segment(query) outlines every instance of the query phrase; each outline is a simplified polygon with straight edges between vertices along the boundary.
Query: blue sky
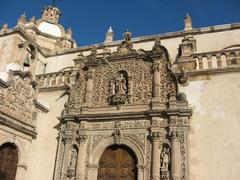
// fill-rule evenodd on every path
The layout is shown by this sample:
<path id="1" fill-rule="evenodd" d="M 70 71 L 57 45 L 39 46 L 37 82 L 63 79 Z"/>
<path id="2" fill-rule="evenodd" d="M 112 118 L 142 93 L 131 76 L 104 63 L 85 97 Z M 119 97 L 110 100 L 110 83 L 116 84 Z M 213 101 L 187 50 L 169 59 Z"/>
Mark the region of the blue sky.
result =
<path id="1" fill-rule="evenodd" d="M 121 39 L 123 31 L 127 28 L 133 33 L 133 37 L 157 34 L 167 32 L 177 31 L 183 29 L 183 20 L 187 12 L 192 18 L 194 27 L 201 27 L 231 23 L 240 22 L 240 0 L 57 0 L 57 7 L 61 10 L 62 14 L 60 22 L 65 28 L 71 27 L 73 31 L 73 36 L 79 46 L 103 42 L 105 37 L 105 33 L 109 26 L 112 25 L 115 35 L 115 39 Z M 34 16 L 37 18 L 41 18 L 41 11 L 44 6 L 51 4 L 51 0 L 1 0 L 0 13 L 0 23 L 1 25 L 6 22 L 11 27 L 15 26 L 18 17 L 25 12 L 28 19 Z"/>

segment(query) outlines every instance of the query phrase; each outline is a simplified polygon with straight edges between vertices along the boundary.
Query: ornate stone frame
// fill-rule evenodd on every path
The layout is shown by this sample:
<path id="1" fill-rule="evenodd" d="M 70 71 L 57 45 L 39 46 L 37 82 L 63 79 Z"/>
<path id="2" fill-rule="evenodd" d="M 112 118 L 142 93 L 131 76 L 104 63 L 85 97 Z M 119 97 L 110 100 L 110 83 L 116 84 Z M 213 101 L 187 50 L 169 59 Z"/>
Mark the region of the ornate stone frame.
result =
<path id="1" fill-rule="evenodd" d="M 14 144 L 17 148 L 18 156 L 18 162 L 16 176 L 16 180 L 20 180 L 24 179 L 24 175 L 25 175 L 27 169 L 26 162 L 26 151 L 23 144 L 22 143 L 20 139 L 13 135 L 11 136 L 6 136 L 0 137 L 0 146 L 6 143 L 10 143 Z"/>
<path id="2" fill-rule="evenodd" d="M 97 180 L 98 168 L 99 167 L 98 164 L 100 158 L 102 154 L 105 150 L 108 147 L 115 144 L 113 136 L 108 138 L 100 142 L 93 150 L 89 158 L 88 167 L 88 179 L 95 180 Z M 144 157 L 144 155 L 141 149 L 137 144 L 137 143 L 132 140 L 131 139 L 126 137 L 122 137 L 121 144 L 126 146 L 133 150 L 136 156 L 138 164 L 137 163 L 138 173 L 138 180 L 144 180 L 145 172 L 145 167 L 146 161 Z"/>

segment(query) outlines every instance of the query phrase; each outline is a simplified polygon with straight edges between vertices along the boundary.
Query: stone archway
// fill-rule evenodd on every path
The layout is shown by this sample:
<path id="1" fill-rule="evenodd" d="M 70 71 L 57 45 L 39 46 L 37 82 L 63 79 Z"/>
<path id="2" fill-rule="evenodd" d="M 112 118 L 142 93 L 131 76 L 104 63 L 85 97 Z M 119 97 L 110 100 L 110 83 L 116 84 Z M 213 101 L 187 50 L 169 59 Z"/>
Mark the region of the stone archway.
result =
<path id="1" fill-rule="evenodd" d="M 134 153 L 131 149 L 126 146 L 122 145 L 112 145 L 105 150 L 101 156 L 99 163 L 98 173 L 97 180 L 137 180 L 137 159 Z"/>
<path id="2" fill-rule="evenodd" d="M 112 146 L 115 145 L 114 139 L 115 138 L 111 137 L 100 142 L 93 150 L 90 156 L 89 155 L 88 174 L 88 180 L 97 180 L 98 170 L 99 166 L 99 162 L 102 155 L 107 148 Z M 144 180 L 145 173 L 146 169 L 145 159 L 142 151 L 140 147 L 139 147 L 137 143 L 130 139 L 125 137 L 123 137 L 121 141 L 121 145 L 125 146 L 131 149 L 134 153 L 136 157 L 137 161 L 137 176 L 138 180 Z"/>
<path id="3" fill-rule="evenodd" d="M 18 159 L 18 155 L 17 148 L 14 144 L 10 143 L 6 143 L 0 146 L 0 179 L 3 180 L 15 180 L 17 169 Z"/>

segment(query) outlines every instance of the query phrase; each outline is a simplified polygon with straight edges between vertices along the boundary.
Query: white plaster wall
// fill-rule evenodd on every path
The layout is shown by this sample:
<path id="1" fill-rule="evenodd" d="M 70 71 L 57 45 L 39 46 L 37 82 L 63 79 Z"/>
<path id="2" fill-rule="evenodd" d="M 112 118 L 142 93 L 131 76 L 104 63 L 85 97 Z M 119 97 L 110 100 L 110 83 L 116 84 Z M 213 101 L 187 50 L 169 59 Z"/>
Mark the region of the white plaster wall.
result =
<path id="1" fill-rule="evenodd" d="M 64 107 L 64 104 L 67 100 L 67 96 L 64 97 L 56 101 L 63 92 L 64 91 L 53 91 L 55 92 L 40 93 L 38 99 L 43 102 L 47 102 L 51 110 L 47 113 L 39 113 L 37 121 L 37 133 L 38 131 L 37 139 L 33 140 L 32 145 L 30 149 L 28 162 L 27 163 L 28 167 L 27 175 L 25 180 L 52 180 L 54 171 L 55 160 L 57 152 L 57 146 L 58 142 L 57 141 L 58 131 L 57 129 L 59 121 L 57 118 L 61 116 L 61 113 Z"/>
<path id="2" fill-rule="evenodd" d="M 46 69 L 46 73 L 58 72 L 59 71 L 63 69 L 63 68 L 70 67 L 74 66 L 74 63 L 73 58 L 74 60 L 77 56 L 77 53 L 73 54 L 69 54 L 58 56 L 50 57 L 44 60 L 45 63 L 47 63 Z M 41 67 L 39 67 L 38 72 L 38 73 L 42 73 Z"/>
<path id="3" fill-rule="evenodd" d="M 18 41 L 19 42 L 20 42 L 20 38 L 19 35 L 15 34 L 10 35 L 1 37 L 0 38 L 0 72 L 4 71 L 7 64 L 10 63 L 18 61 L 19 55 Z"/>
<path id="4" fill-rule="evenodd" d="M 190 175 L 189 180 L 239 180 L 240 174 L 239 168 L 240 166 L 240 138 L 239 134 L 240 124 L 240 110 L 239 106 L 240 98 L 240 73 L 233 73 L 231 74 L 225 74 L 216 76 L 212 76 L 205 80 L 201 80 L 191 81 L 188 87 L 181 88 L 183 92 L 185 92 L 190 103 L 194 109 L 193 116 L 191 120 L 191 129 L 189 137 L 189 169 Z"/>
<path id="5" fill-rule="evenodd" d="M 218 51 L 222 50 L 222 49 L 232 45 L 240 45 L 240 39 L 238 38 L 240 35 L 240 30 L 239 29 L 235 30 L 225 31 L 212 33 L 204 34 L 194 35 L 195 40 L 196 38 L 197 44 L 197 52 L 201 53 L 204 52 Z"/>

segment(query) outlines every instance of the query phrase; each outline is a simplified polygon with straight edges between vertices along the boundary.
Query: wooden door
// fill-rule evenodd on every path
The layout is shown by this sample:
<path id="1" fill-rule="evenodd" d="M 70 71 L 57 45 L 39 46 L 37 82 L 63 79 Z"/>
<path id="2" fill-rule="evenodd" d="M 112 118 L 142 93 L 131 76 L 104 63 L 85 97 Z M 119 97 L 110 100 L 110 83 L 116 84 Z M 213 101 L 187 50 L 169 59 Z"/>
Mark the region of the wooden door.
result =
<path id="1" fill-rule="evenodd" d="M 124 146 L 119 146 L 115 145 L 117 146 L 112 146 L 106 149 L 102 155 L 99 162 L 98 176 L 98 180 L 137 180 L 137 170 L 136 165 L 137 163 L 135 155 L 130 149 Z"/>
<path id="2" fill-rule="evenodd" d="M 0 180 L 15 180 L 16 173 L 18 160 L 18 156 L 16 146 L 10 143 L 6 143 L 1 146 L 0 147 Z"/>

